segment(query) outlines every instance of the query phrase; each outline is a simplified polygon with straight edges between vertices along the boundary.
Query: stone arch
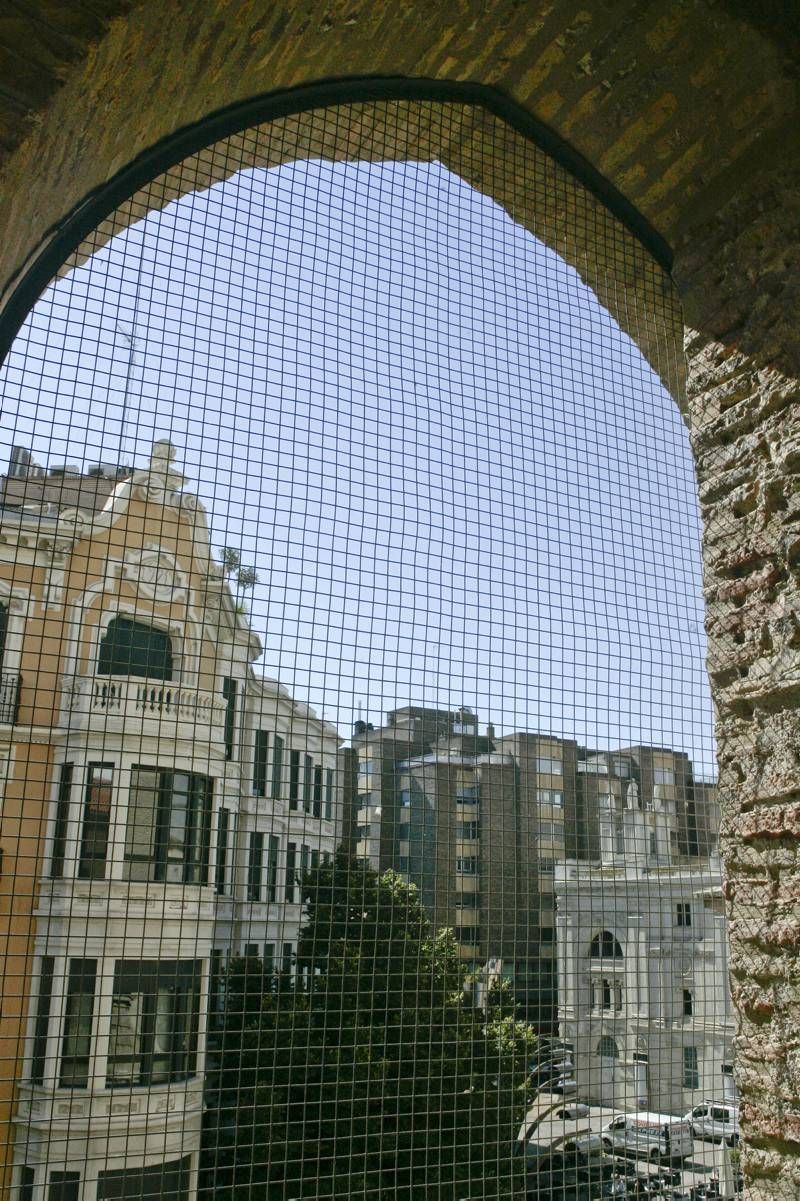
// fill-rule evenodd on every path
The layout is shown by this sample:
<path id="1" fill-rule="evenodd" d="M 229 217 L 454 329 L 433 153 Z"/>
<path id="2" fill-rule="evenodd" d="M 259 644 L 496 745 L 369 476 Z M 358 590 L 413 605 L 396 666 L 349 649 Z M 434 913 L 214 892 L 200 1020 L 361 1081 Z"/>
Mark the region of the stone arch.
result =
<path id="1" fill-rule="evenodd" d="M 798 236 L 785 215 L 795 201 L 800 172 L 797 142 L 796 14 L 790 6 L 697 3 L 666 12 L 662 4 L 511 6 L 503 0 L 488 0 L 477 9 L 449 0 L 437 5 L 278 5 L 268 13 L 246 1 L 179 0 L 167 26 L 156 0 L 104 0 L 88 14 L 52 5 L 45 20 L 35 5 L 8 24 L 9 35 L 40 68 L 34 88 L 23 69 L 4 88 L 0 183 L 6 201 L 0 249 L 0 284 L 7 296 L 20 272 L 66 211 L 153 142 L 225 104 L 272 89 L 351 72 L 489 81 L 548 122 L 611 178 L 677 250 L 674 270 L 686 313 L 689 374 L 686 416 L 693 436 L 705 526 L 710 671 L 718 714 L 718 739 L 735 996 L 741 1019 L 739 1046 L 753 1198 L 796 1197 L 800 1185 L 794 1076 L 782 1031 L 797 1022 L 798 996 L 784 984 L 795 972 L 781 917 L 791 905 L 793 878 L 779 853 L 793 854 L 798 780 L 796 666 L 797 544 L 788 527 L 798 442 L 796 398 L 800 345 L 791 318 Z M 758 888 L 775 900 L 775 914 L 753 922 L 751 899 Z M 759 982 L 752 982 L 753 954 L 758 956 Z"/>

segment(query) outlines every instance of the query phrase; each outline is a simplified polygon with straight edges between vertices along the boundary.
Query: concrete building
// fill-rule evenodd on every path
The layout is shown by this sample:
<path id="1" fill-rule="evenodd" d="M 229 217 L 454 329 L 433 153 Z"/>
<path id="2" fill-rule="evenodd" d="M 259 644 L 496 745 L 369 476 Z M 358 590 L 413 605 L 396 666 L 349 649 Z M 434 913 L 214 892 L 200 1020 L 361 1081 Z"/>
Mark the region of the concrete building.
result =
<path id="1" fill-rule="evenodd" d="M 70 481 L 69 506 L 41 493 L 41 468 L 32 476 L 40 495 L 29 497 L 20 460 L 0 518 L 0 628 L 3 640 L 0 755 L 4 791 L 0 841 L 7 869 L 0 874 L 4 955 L 0 1025 L 0 1101 L 13 1136 L 8 1151 L 21 1197 L 87 1201 L 152 1194 L 183 1201 L 196 1192 L 209 1012 L 216 971 L 229 953 L 273 947 L 289 960 L 299 932 L 296 873 L 335 847 L 342 825 L 336 732 L 274 683 L 256 678 L 251 665 L 262 649 L 212 555 L 204 512 L 172 465 L 174 450 L 156 442 L 149 464 L 97 490 L 96 476 Z"/>
<path id="2" fill-rule="evenodd" d="M 732 1045 L 735 1029 L 728 979 L 727 937 L 718 857 L 689 857 L 679 853 L 679 827 L 673 785 L 655 783 L 652 798 L 643 801 L 636 779 L 630 779 L 626 786 L 602 796 L 598 817 L 600 862 L 567 861 L 556 866 L 559 1025 L 562 1038 L 571 1046 L 580 1097 L 619 1109 L 682 1113 L 705 1098 L 733 1098 Z"/>

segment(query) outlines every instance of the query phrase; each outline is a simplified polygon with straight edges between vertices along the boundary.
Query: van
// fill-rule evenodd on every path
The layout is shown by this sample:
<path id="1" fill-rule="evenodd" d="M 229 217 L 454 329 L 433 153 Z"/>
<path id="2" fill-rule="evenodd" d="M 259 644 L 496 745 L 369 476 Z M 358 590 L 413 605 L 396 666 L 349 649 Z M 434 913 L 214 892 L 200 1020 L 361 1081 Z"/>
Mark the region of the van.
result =
<path id="1" fill-rule="evenodd" d="M 663 1161 L 682 1160 L 691 1156 L 693 1152 L 693 1135 L 688 1121 L 669 1115 L 645 1112 L 636 1112 L 617 1116 L 602 1129 L 603 1146 L 606 1151 L 632 1155 L 657 1163 Z"/>
<path id="2" fill-rule="evenodd" d="M 695 1137 L 702 1140 L 724 1141 L 731 1147 L 736 1147 L 739 1140 L 739 1116 L 738 1107 L 733 1103 L 706 1100 L 689 1111 L 685 1116 Z"/>

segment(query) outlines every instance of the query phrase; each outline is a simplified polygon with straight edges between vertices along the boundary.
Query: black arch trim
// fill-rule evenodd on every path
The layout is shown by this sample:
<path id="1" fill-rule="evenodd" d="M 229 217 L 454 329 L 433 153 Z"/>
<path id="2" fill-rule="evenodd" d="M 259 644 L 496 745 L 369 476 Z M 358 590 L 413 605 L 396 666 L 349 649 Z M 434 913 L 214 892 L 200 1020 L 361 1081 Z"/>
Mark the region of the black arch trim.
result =
<path id="1" fill-rule="evenodd" d="M 0 317 L 0 363 L 4 359 L 28 313 L 68 257 L 112 211 L 162 173 L 207 146 L 252 126 L 314 109 L 362 102 L 393 100 L 414 100 L 477 105 L 494 114 L 541 148 L 591 192 L 629 230 L 667 273 L 671 271 L 673 256 L 669 244 L 628 199 L 579 152 L 552 129 L 499 90 L 482 84 L 399 77 L 369 77 L 333 79 L 267 94 L 233 104 L 171 134 L 140 154 L 108 181 L 90 192 L 70 213 L 49 230 L 41 246 L 22 269 Z"/>

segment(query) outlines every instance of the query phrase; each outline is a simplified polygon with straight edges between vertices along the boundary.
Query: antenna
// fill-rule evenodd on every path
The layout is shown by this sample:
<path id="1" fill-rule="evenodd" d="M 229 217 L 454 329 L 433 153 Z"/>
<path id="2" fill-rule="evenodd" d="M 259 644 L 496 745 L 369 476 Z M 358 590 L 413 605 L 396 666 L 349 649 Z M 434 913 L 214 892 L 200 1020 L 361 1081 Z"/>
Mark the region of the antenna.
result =
<path id="1" fill-rule="evenodd" d="M 129 351 L 121 415 L 119 453 L 119 465 L 122 465 L 125 454 L 126 432 L 128 419 L 128 409 L 131 384 L 136 351 L 139 344 L 136 337 L 144 253 L 144 233 L 143 235 L 137 271 L 133 308 L 133 317 L 130 329 L 120 323 L 116 323 L 116 330 L 128 344 Z"/>

